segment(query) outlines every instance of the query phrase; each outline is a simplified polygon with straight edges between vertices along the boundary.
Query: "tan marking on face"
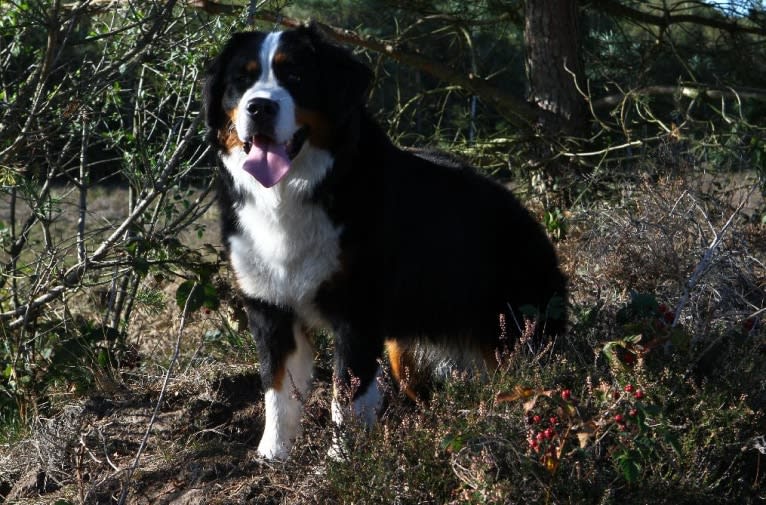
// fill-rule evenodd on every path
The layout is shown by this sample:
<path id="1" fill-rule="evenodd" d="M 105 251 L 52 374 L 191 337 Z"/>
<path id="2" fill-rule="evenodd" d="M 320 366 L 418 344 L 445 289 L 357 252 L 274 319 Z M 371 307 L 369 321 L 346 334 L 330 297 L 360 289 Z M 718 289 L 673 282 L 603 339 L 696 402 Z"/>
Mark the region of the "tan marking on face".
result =
<path id="1" fill-rule="evenodd" d="M 288 58 L 287 54 L 281 51 L 280 51 L 275 54 L 275 55 L 273 59 L 273 63 L 276 64 L 282 63 L 288 60 Z"/>
<path id="2" fill-rule="evenodd" d="M 309 130 L 309 136 L 308 141 L 315 147 L 325 149 L 331 148 L 335 140 L 331 124 L 322 114 L 317 111 L 296 107 L 296 122 L 301 125 L 307 126 Z"/>
<path id="3" fill-rule="evenodd" d="M 236 107 L 225 111 L 227 112 L 226 113 L 226 114 L 229 118 L 232 124 L 236 124 L 236 121 L 238 112 L 238 108 Z"/>
<path id="4" fill-rule="evenodd" d="M 243 142 L 239 139 L 234 126 L 236 121 L 237 113 L 237 108 L 235 108 L 224 111 L 229 119 L 218 132 L 218 140 L 224 147 L 227 152 L 231 152 L 235 149 L 244 146 Z"/>
<path id="5" fill-rule="evenodd" d="M 241 148 L 244 144 L 239 138 L 236 132 L 235 126 L 237 115 L 237 108 L 233 108 L 225 111 L 226 115 L 229 119 L 223 127 L 218 132 L 218 140 L 225 147 L 226 152 L 230 152 L 237 148 Z"/>
<path id="6" fill-rule="evenodd" d="M 228 153 L 232 152 L 235 148 L 241 148 L 244 144 L 239 138 L 233 126 L 230 124 L 226 127 L 218 131 L 218 138 L 219 142 L 223 145 L 226 152 Z"/>
<path id="7" fill-rule="evenodd" d="M 245 70 L 250 73 L 257 73 L 260 67 L 259 62 L 256 60 L 249 60 L 245 65 Z"/>

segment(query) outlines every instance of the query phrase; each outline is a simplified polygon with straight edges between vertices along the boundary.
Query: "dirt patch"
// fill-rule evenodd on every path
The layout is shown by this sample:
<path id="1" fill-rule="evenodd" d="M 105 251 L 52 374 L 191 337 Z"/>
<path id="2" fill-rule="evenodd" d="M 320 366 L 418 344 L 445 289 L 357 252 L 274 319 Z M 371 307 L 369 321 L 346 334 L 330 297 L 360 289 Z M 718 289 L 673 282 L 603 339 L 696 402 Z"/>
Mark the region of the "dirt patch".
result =
<path id="1" fill-rule="evenodd" d="M 131 480 L 129 503 L 146 504 L 250 503 L 254 496 L 270 496 L 264 489 L 272 480 L 257 476 L 272 470 L 256 459 L 254 451 L 262 430 L 261 389 L 257 368 L 236 370 L 219 370 L 206 377 L 187 377 L 171 382 L 152 429 L 138 467 Z M 39 503 L 41 498 L 47 502 L 114 503 L 118 501 L 156 405 L 160 385 L 154 384 L 143 391 L 121 391 L 113 396 L 96 396 L 65 408 L 55 418 L 41 421 L 29 439 L 16 444 L 2 459 L 0 474 L 0 489 L 7 503 Z"/>

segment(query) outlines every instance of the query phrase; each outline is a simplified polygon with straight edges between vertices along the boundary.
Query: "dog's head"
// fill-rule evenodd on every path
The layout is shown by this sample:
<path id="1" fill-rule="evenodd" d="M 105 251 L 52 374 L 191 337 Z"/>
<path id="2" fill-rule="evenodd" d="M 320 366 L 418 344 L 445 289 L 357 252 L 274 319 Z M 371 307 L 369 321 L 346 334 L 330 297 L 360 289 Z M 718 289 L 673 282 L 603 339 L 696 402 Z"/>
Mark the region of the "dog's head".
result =
<path id="1" fill-rule="evenodd" d="M 234 34 L 209 68 L 205 87 L 206 119 L 209 140 L 224 157 L 243 152 L 242 168 L 266 187 L 276 184 L 290 169 L 292 159 L 297 156 L 306 142 L 330 152 L 337 140 L 335 134 L 364 104 L 366 91 L 371 79 L 371 72 L 347 51 L 328 42 L 314 25 L 281 32 L 251 32 Z"/>

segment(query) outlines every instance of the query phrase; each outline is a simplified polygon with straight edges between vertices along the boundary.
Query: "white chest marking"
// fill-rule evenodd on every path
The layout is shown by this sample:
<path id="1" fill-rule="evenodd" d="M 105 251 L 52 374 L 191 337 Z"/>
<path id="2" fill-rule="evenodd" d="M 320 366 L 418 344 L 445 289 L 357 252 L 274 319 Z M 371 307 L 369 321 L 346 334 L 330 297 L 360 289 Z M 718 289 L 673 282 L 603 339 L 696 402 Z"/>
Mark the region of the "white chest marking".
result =
<path id="1" fill-rule="evenodd" d="M 245 154 L 238 150 L 224 157 L 224 162 L 234 177 L 234 183 L 245 196 L 244 203 L 236 210 L 241 232 L 229 237 L 231 260 L 240 288 L 246 295 L 279 305 L 293 308 L 308 323 L 315 326 L 319 322 L 312 302 L 320 285 L 331 277 L 340 267 L 340 249 L 339 240 L 341 229 L 335 226 L 322 208 L 308 200 L 309 193 L 332 165 L 333 159 L 330 153 L 306 143 L 293 161 L 291 170 L 279 184 L 269 189 L 264 188 L 251 176 L 240 168 Z"/>

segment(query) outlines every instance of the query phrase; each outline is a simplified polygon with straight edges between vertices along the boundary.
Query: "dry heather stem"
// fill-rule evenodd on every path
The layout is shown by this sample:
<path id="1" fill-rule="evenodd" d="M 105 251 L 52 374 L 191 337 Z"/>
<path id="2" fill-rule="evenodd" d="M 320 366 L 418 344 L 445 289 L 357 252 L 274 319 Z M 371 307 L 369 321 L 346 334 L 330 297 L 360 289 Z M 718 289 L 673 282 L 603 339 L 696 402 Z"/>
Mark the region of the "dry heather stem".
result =
<path id="1" fill-rule="evenodd" d="M 738 215 L 758 185 L 754 184 L 722 227 L 717 233 L 713 231 L 714 235 L 713 239 L 700 260 L 686 284 L 682 296 L 677 305 L 674 319 L 672 323 L 673 328 L 677 325 L 681 314 L 685 306 L 688 302 L 690 294 L 708 269 L 714 255 L 726 232 L 733 222 L 734 218 Z M 696 343 L 699 337 L 694 337 L 692 343 Z"/>

